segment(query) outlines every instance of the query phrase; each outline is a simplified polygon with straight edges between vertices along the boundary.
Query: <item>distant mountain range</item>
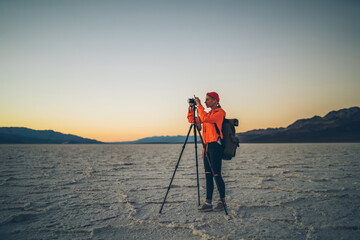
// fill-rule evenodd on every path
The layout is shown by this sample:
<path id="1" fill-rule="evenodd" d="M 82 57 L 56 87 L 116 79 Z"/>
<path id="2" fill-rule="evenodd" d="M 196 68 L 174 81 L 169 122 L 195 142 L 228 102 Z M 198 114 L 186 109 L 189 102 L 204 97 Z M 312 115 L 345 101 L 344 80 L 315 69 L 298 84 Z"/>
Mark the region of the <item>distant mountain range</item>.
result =
<path id="1" fill-rule="evenodd" d="M 122 142 L 114 142 L 112 143 L 127 144 L 145 144 L 149 143 L 153 144 L 160 143 L 170 143 L 168 144 L 175 143 L 184 143 L 186 139 L 186 136 L 178 135 L 176 136 L 157 136 L 142 138 L 134 141 Z M 194 136 L 189 136 L 188 142 L 190 143 L 194 143 Z M 198 136 L 197 140 L 200 144 L 200 139 Z"/>
<path id="2" fill-rule="evenodd" d="M 296 120 L 294 123 L 285 128 L 273 128 L 254 130 L 237 134 L 237 135 L 241 143 L 291 143 L 298 142 L 296 143 L 309 142 L 360 142 L 360 107 L 351 107 L 353 108 L 343 109 L 336 111 L 332 111 L 323 117 L 317 116 L 307 119 Z"/>
<path id="3" fill-rule="evenodd" d="M 69 134 L 65 134 L 51 130 L 35 130 L 27 128 L 17 127 L 0 127 L 0 143 L 15 144 L 75 144 L 86 144 L 103 143 L 96 140 L 84 138 L 77 136 Z"/>
<path id="4" fill-rule="evenodd" d="M 241 133 L 236 133 L 241 143 L 293 143 L 316 142 L 360 142 L 360 107 L 354 107 L 330 112 L 323 117 L 317 116 L 307 119 L 301 119 L 296 121 L 292 124 L 285 128 L 273 128 L 253 130 Z M 157 136 L 144 138 L 131 142 L 120 142 L 124 143 L 183 143 L 186 137 L 181 135 L 177 136 Z M 188 142 L 194 142 L 193 136 L 191 136 Z"/>
<path id="5" fill-rule="evenodd" d="M 360 107 L 354 107 L 330 112 L 323 117 L 317 116 L 307 119 L 301 119 L 296 121 L 292 124 L 285 128 L 273 128 L 253 130 L 241 133 L 236 133 L 241 143 L 294 143 L 317 142 L 360 142 Z M 0 127 L 0 143 L 30 143 L 34 144 L 41 143 L 59 144 L 96 143 L 104 143 L 96 140 L 84 138 L 69 134 L 65 134 L 49 130 L 35 130 L 27 128 L 13 127 Z M 115 143 L 128 143 L 135 144 L 158 143 L 184 143 L 186 136 L 177 135 L 179 136 L 158 136 L 143 138 L 135 141 L 125 142 L 112 142 Z M 188 142 L 194 142 L 194 137 L 190 136 Z M 200 142 L 199 137 L 197 142 Z"/>

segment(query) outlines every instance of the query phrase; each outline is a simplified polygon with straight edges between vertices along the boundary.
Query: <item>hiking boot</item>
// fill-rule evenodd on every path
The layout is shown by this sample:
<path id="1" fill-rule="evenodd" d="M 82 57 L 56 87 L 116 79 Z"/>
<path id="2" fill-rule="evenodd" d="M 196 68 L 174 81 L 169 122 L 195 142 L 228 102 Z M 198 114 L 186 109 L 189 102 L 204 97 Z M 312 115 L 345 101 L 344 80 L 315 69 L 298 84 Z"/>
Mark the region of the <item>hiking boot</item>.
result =
<path id="1" fill-rule="evenodd" d="M 212 205 L 209 205 L 205 203 L 199 208 L 198 207 L 198 211 L 201 212 L 208 212 L 213 210 Z"/>
<path id="2" fill-rule="evenodd" d="M 218 201 L 217 204 L 213 209 L 213 211 L 223 211 L 224 209 L 223 202 L 222 201 Z M 226 203 L 224 202 L 225 207 L 226 205 Z"/>

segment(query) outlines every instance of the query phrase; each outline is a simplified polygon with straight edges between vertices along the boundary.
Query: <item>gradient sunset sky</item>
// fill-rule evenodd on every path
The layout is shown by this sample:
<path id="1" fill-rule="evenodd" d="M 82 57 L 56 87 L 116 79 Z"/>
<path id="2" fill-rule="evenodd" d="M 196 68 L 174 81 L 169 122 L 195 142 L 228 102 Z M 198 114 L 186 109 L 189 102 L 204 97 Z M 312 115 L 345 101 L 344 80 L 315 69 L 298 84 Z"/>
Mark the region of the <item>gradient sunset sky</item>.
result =
<path id="1" fill-rule="evenodd" d="M 281 0 L 214 1 L 210 0 L 152 1 L 131 1 L 31 0 L 0 0 L 0 127 L 26 127 L 40 130 L 49 129 L 104 141 L 122 141 L 162 135 L 186 135 L 189 125 L 186 118 L 187 110 L 187 99 L 196 94 L 203 102 L 207 91 L 217 91 L 220 96 L 220 102 L 229 118 L 238 118 L 240 122 L 237 132 L 270 127 L 286 127 L 297 119 L 324 115 L 330 111 L 360 105 L 360 1 L 344 0 L 315 0 L 301 1 Z"/>

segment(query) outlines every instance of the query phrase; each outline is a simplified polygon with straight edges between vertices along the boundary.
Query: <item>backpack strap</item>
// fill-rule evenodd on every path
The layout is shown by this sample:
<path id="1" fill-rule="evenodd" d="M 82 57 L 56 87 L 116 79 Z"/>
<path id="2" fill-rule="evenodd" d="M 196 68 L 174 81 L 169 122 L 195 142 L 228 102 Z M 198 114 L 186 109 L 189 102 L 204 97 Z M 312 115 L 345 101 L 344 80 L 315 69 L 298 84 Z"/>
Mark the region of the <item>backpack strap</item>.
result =
<path id="1" fill-rule="evenodd" d="M 221 135 L 218 127 L 216 123 L 214 123 L 216 131 L 218 135 L 218 140 L 222 141 L 221 140 Z"/>
<path id="2" fill-rule="evenodd" d="M 219 129 L 216 123 L 214 123 L 215 128 L 218 135 L 218 141 L 221 141 L 221 134 Z M 223 118 L 223 124 L 225 120 L 225 115 Z"/>

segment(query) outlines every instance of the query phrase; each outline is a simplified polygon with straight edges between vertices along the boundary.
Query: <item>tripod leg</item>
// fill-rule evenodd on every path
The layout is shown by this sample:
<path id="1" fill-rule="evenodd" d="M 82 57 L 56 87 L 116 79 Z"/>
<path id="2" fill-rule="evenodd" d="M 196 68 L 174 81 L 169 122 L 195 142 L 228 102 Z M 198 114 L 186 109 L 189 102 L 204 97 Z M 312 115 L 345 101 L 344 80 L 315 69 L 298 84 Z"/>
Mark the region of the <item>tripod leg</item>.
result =
<path id="1" fill-rule="evenodd" d="M 218 189 L 219 189 L 219 184 L 217 178 L 215 176 L 213 168 L 209 159 L 210 159 L 208 154 L 205 150 L 204 153 L 206 154 L 206 158 L 210 167 L 212 173 L 216 184 Z M 203 148 L 206 149 L 206 147 L 203 141 L 202 135 L 201 134 L 199 130 L 200 129 L 197 129 L 201 140 L 201 142 L 203 146 Z M 228 213 L 226 205 L 224 202 L 222 202 L 224 209 L 226 215 L 228 215 Z"/>
<path id="2" fill-rule="evenodd" d="M 197 182 L 198 199 L 198 206 L 200 206 L 200 198 L 199 183 L 199 179 L 198 166 L 198 162 L 197 145 L 197 136 L 196 132 L 197 133 L 196 129 L 198 129 L 197 125 L 195 123 L 194 126 L 194 134 L 195 150 L 196 166 Z"/>
<path id="3" fill-rule="evenodd" d="M 165 202 L 169 192 L 173 180 L 178 167 L 183 153 L 186 146 L 186 144 L 188 140 L 191 130 L 193 126 L 192 124 L 189 129 L 188 133 L 183 146 L 178 160 L 174 171 L 169 185 L 165 196 L 160 210 L 159 213 L 161 213 Z"/>

